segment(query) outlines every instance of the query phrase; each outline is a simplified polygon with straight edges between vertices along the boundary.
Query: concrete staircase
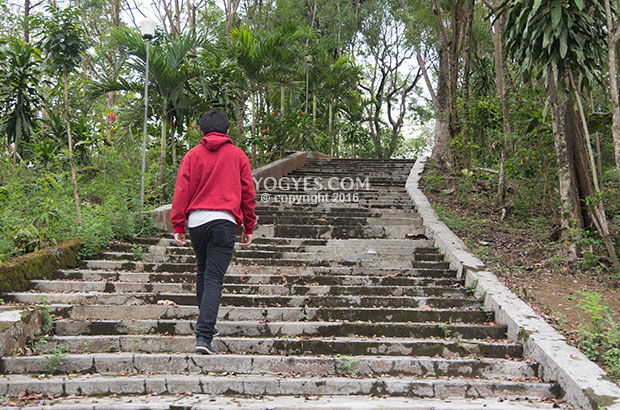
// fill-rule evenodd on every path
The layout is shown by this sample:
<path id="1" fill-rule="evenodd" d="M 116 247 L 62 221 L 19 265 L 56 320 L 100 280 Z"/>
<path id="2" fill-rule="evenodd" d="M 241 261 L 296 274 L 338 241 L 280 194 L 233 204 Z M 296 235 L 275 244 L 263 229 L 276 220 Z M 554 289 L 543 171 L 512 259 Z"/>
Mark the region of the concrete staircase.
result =
<path id="1" fill-rule="evenodd" d="M 253 247 L 238 250 L 227 273 L 214 346 L 222 353 L 213 357 L 195 354 L 195 326 L 194 257 L 190 247 L 177 247 L 170 234 L 110 244 L 99 260 L 86 260 L 82 269 L 62 270 L 45 280 L 33 281 L 31 291 L 1 295 L 6 304 L 33 305 L 45 302 L 55 318 L 51 335 L 34 342 L 24 353 L 0 360 L 0 401 L 26 393 L 41 393 L 47 404 L 68 409 L 123 408 L 325 408 L 549 408 L 560 393 L 558 386 L 537 380 L 538 365 L 522 359 L 522 346 L 505 338 L 506 328 L 493 322 L 493 313 L 482 310 L 481 304 L 424 235 L 424 229 L 403 188 L 413 162 L 406 160 L 308 160 L 305 166 L 288 176 L 289 187 L 265 185 L 257 194 L 259 222 Z M 368 176 L 367 184 L 352 190 L 349 178 L 364 181 Z M 317 190 L 317 177 L 325 183 L 333 177 L 332 186 Z M 306 178 L 306 188 L 292 183 Z"/>

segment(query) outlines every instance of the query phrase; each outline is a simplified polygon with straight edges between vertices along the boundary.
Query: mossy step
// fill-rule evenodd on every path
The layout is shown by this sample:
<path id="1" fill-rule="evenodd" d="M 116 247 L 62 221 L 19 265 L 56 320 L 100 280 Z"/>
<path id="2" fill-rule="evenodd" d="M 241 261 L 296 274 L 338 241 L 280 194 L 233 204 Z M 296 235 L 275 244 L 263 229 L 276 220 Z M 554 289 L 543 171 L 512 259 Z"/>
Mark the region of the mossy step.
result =
<path id="1" fill-rule="evenodd" d="M 172 394 L 180 393 L 225 394 L 231 396 L 287 395 L 301 394 L 306 395 L 329 395 L 337 392 L 341 395 L 368 395 L 379 396 L 386 395 L 424 398 L 433 397 L 470 398 L 501 397 L 505 400 L 520 398 L 539 399 L 555 398 L 560 391 L 555 384 L 541 383 L 467 379 L 421 379 L 414 377 L 351 378 L 347 377 L 295 377 L 260 375 L 250 376 L 240 375 L 233 377 L 226 376 L 161 374 L 163 375 L 109 376 L 85 375 L 72 378 L 56 376 L 38 380 L 26 375 L 13 375 L 0 379 L 0 394 L 11 397 L 16 396 L 23 392 L 56 395 L 90 395 L 167 393 Z"/>
<path id="2" fill-rule="evenodd" d="M 393 308 L 429 306 L 431 308 L 478 308 L 482 305 L 478 300 L 467 298 L 454 298 L 394 296 L 298 296 L 222 294 L 221 305 L 239 306 L 290 307 L 365 307 L 378 307 Z M 112 294 L 97 292 L 56 293 L 42 292 L 26 292 L 22 293 L 8 293 L 4 295 L 5 301 L 32 304 L 40 304 L 42 296 L 50 303 L 131 305 L 150 304 L 156 304 L 160 301 L 168 300 L 180 305 L 191 305 L 195 304 L 196 295 L 173 293 L 149 294 L 119 293 Z"/>
<path id="3" fill-rule="evenodd" d="M 218 320 L 239 321 L 245 320 L 288 321 L 354 321 L 409 322 L 484 323 L 493 322 L 494 313 L 480 310 L 446 309 L 417 309 L 411 308 L 391 309 L 359 308 L 355 309 L 343 308 L 297 308 L 275 307 L 268 308 L 256 307 L 239 307 L 221 306 L 218 313 Z M 123 305 L 66 305 L 56 304 L 49 306 L 54 315 L 70 319 L 122 320 L 127 319 L 156 320 L 164 319 L 169 320 L 177 319 L 194 320 L 198 317 L 198 307 L 194 305 L 135 305 L 128 309 Z"/>
<path id="4" fill-rule="evenodd" d="M 538 366 L 523 361 L 478 359 L 452 359 L 402 356 L 344 356 L 336 357 L 265 355 L 222 354 L 218 355 L 174 354 L 109 353 L 77 354 L 70 353 L 64 356 L 61 364 L 55 369 L 57 374 L 99 374 L 104 375 L 125 373 L 136 374 L 157 374 L 161 373 L 198 374 L 212 372 L 218 373 L 225 372 L 236 374 L 262 374 L 269 375 L 288 374 L 292 376 L 310 376 L 314 377 L 341 376 L 371 377 L 386 376 L 450 377 L 482 378 L 499 380 L 532 379 L 538 375 Z M 37 356 L 0 358 L 0 374 L 43 374 L 50 371 L 48 362 L 45 357 Z"/>
<path id="5" fill-rule="evenodd" d="M 458 339 L 505 339 L 506 327 L 492 324 L 459 324 L 455 323 L 445 324 L 432 323 L 378 322 L 318 322 L 314 321 L 292 322 L 230 321 L 218 321 L 217 327 L 221 336 L 236 337 L 341 337 L 361 336 L 374 337 L 411 337 L 418 338 L 441 337 L 452 337 Z M 130 335 L 137 334 L 195 335 L 195 320 L 87 320 L 62 319 L 54 322 L 55 335 Z"/>
<path id="6" fill-rule="evenodd" d="M 319 296 L 328 295 L 393 296 L 419 296 L 468 297 L 467 291 L 461 288 L 410 286 L 362 286 L 312 285 L 306 286 L 291 284 L 225 284 L 223 292 L 228 293 L 267 295 L 296 295 Z M 195 285 L 189 282 L 173 283 L 164 283 L 81 281 L 34 280 L 32 284 L 34 290 L 42 292 L 91 292 L 120 293 L 194 293 Z"/>
<path id="7" fill-rule="evenodd" d="M 521 359 L 523 352 L 521 344 L 508 341 L 458 340 L 441 338 L 429 339 L 401 338 L 371 338 L 349 337 L 277 338 L 271 337 L 267 338 L 223 337 L 217 336 L 213 342 L 215 348 L 222 353 L 269 354 L 307 355 L 336 354 L 346 355 L 417 356 L 456 358 L 462 357 L 509 358 Z M 128 335 L 81 335 L 79 336 L 51 336 L 46 338 L 47 343 L 39 345 L 40 352 L 48 350 L 60 344 L 67 352 L 78 353 L 106 353 L 122 351 L 127 352 L 164 353 L 174 352 L 183 353 L 195 353 L 196 336 Z"/>

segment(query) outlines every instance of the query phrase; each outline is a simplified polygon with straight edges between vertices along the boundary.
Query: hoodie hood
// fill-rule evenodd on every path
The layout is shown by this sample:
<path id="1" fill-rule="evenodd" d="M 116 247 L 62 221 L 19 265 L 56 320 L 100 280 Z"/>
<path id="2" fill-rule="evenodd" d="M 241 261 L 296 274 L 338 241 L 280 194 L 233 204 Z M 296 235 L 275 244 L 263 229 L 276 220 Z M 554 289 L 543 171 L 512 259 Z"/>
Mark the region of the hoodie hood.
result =
<path id="1" fill-rule="evenodd" d="M 232 140 L 228 135 L 216 132 L 212 132 L 202 137 L 201 144 L 210 151 L 216 151 L 224 145 L 230 143 L 232 144 Z"/>

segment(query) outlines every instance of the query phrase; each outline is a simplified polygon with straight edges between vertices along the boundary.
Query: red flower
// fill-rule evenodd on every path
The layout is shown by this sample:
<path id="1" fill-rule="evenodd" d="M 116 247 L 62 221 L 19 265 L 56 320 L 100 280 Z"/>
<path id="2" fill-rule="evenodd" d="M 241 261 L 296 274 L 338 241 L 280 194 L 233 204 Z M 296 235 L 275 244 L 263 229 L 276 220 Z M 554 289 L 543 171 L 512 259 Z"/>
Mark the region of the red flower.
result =
<path id="1" fill-rule="evenodd" d="M 110 121 L 111 122 L 115 122 L 117 117 L 115 116 L 113 112 L 110 112 L 108 116 L 108 117 Z"/>
<path id="2" fill-rule="evenodd" d="M 263 136 L 263 140 L 266 140 L 268 138 L 265 136 Z"/>

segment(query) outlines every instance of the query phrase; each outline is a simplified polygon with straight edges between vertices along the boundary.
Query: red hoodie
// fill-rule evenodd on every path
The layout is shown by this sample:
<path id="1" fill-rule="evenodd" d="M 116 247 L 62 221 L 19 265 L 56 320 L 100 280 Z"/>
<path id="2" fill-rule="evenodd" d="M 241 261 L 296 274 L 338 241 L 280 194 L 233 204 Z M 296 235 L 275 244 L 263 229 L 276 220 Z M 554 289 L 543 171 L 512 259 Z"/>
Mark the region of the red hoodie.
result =
<path id="1" fill-rule="evenodd" d="M 185 233 L 185 221 L 191 212 L 197 210 L 227 210 L 234 216 L 238 226 L 243 225 L 245 233 L 252 234 L 256 220 L 255 209 L 255 192 L 249 160 L 245 153 L 239 148 L 232 144 L 232 140 L 225 134 L 213 132 L 203 137 L 200 144 L 189 151 L 180 164 L 177 177 L 171 213 L 171 219 L 175 233 Z"/>

